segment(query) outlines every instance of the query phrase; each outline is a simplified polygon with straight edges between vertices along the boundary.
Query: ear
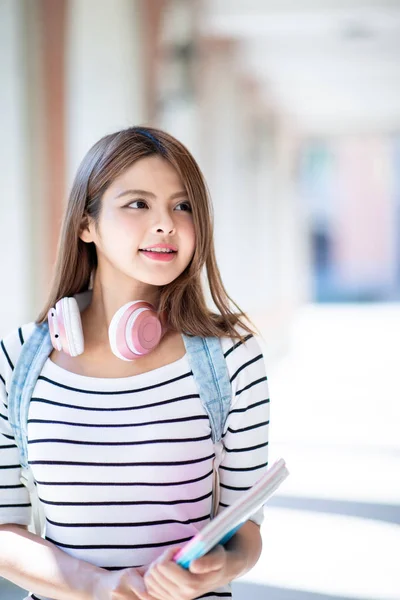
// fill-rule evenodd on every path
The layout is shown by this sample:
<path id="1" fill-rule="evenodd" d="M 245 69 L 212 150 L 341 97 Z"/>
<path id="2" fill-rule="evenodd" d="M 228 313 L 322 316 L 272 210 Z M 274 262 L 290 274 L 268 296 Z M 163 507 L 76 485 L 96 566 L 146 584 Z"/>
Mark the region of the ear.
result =
<path id="1" fill-rule="evenodd" d="M 90 218 L 86 213 L 82 218 L 82 220 L 79 232 L 79 238 L 86 243 L 89 243 L 94 241 L 93 232 L 92 234 L 93 226 L 92 222 Z"/>

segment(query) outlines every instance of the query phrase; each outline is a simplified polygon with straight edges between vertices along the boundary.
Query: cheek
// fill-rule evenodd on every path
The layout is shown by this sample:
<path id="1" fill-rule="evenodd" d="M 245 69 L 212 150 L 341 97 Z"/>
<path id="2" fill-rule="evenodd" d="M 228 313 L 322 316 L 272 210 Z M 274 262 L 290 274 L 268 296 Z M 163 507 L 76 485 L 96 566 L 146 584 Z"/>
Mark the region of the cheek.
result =
<path id="1" fill-rule="evenodd" d="M 105 213 L 104 216 L 102 225 L 103 233 L 103 239 L 111 241 L 119 246 L 127 244 L 134 245 L 138 242 L 143 230 L 143 224 L 137 219 L 129 218 L 129 215 L 123 212 L 119 212 L 109 211 L 109 213 Z"/>
<path id="2" fill-rule="evenodd" d="M 195 246 L 196 237 L 195 233 L 195 229 L 193 221 L 190 221 L 185 224 L 184 232 L 185 230 L 185 237 L 187 241 L 188 248 L 190 248 L 194 250 Z"/>

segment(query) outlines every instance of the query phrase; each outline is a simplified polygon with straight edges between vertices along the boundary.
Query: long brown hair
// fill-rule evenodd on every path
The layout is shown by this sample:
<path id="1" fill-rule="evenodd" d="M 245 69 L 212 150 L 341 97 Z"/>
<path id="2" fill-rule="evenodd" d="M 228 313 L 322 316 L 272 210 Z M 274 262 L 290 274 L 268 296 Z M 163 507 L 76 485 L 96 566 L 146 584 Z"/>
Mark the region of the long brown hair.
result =
<path id="1" fill-rule="evenodd" d="M 79 238 L 85 218 L 91 217 L 96 227 L 99 221 L 102 196 L 113 180 L 136 161 L 149 155 L 159 155 L 169 162 L 178 172 L 186 189 L 192 208 L 196 240 L 196 246 L 193 258 L 183 273 L 172 282 L 160 288 L 159 312 L 168 315 L 168 323 L 171 328 L 182 333 L 204 337 L 210 336 L 219 337 L 225 336 L 243 339 L 243 335 L 236 330 L 239 325 L 246 333 L 254 333 L 248 318 L 229 296 L 224 288 L 216 261 L 213 237 L 213 222 L 211 202 L 205 180 L 196 162 L 184 145 L 165 132 L 151 127 L 132 127 L 103 137 L 90 149 L 79 166 L 66 207 L 61 230 L 54 273 L 48 301 L 36 320 L 38 324 L 46 321 L 48 312 L 62 297 L 70 297 L 88 289 L 91 275 L 95 272 L 97 265 L 97 255 L 94 243 L 85 243 Z M 211 296 L 220 314 L 215 314 L 207 306 L 201 279 L 204 265 Z M 231 305 L 236 306 L 237 312 L 232 310 Z"/>

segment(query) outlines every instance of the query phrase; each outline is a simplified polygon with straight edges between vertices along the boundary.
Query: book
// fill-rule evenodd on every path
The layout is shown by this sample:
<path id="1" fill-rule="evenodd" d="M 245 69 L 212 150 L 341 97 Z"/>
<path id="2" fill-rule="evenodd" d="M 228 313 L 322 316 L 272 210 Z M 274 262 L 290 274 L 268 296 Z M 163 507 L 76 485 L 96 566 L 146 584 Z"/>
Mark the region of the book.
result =
<path id="1" fill-rule="evenodd" d="M 224 545 L 255 512 L 268 500 L 289 474 L 284 460 L 280 457 L 254 485 L 241 495 L 239 499 L 209 522 L 203 529 L 190 540 L 174 555 L 173 560 L 184 568 L 188 569 L 192 561 L 202 556 L 219 544 Z"/>

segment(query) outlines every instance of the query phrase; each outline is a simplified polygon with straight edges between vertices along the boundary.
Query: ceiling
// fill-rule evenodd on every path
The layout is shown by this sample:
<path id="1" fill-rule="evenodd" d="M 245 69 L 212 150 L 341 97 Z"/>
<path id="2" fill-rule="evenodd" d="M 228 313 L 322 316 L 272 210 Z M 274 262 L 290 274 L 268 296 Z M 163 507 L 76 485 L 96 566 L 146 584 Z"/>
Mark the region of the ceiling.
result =
<path id="1" fill-rule="evenodd" d="M 300 129 L 308 133 L 377 132 L 398 132 L 400 128 L 400 0 L 286 0 L 205 0 L 206 15 L 202 26 L 205 34 L 237 39 L 241 68 L 253 74 L 259 82 L 267 103 L 294 120 Z"/>

